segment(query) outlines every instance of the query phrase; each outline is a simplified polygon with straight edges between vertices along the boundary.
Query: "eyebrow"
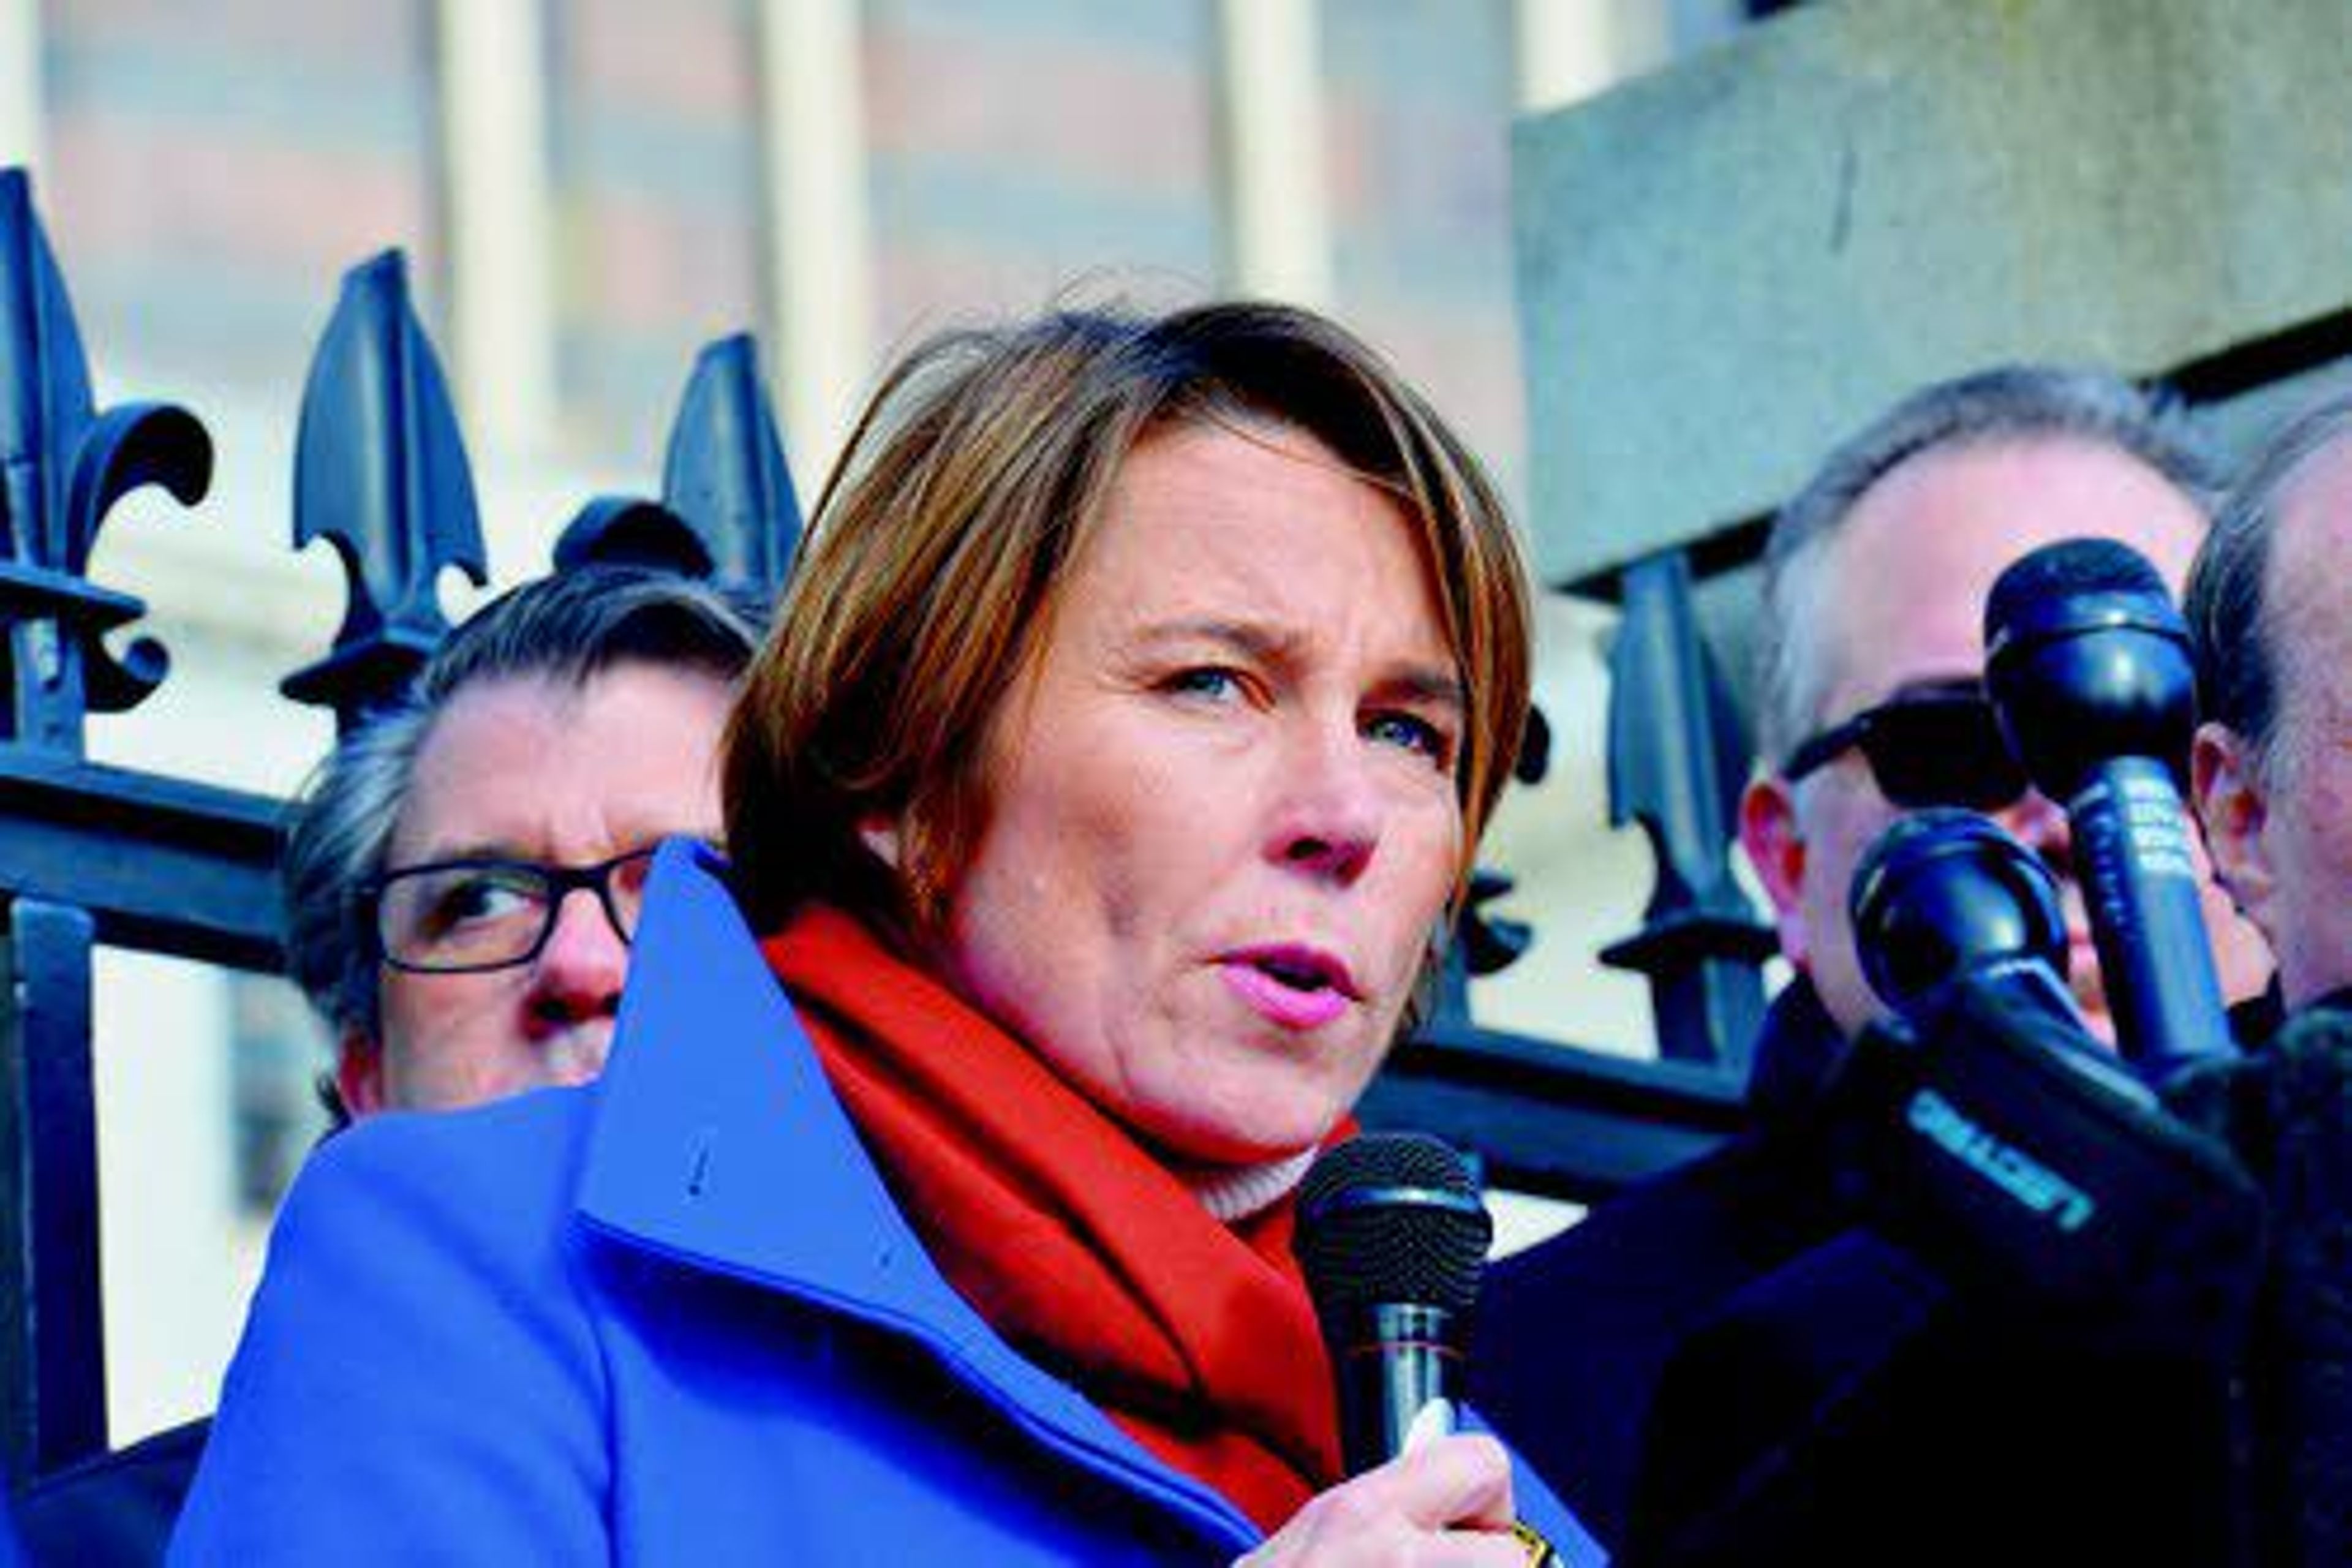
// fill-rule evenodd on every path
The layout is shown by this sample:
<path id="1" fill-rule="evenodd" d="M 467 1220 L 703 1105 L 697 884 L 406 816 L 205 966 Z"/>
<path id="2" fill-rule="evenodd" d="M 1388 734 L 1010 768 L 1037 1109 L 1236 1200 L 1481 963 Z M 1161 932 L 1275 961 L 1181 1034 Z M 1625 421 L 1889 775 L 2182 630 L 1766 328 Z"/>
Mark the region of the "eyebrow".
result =
<path id="1" fill-rule="evenodd" d="M 387 870 L 458 863 L 490 861 L 533 862 L 533 858 L 510 845 L 496 841 L 468 840 L 457 843 L 425 847 L 404 858 L 395 858 L 387 851 L 383 864 Z"/>
<path id="2" fill-rule="evenodd" d="M 588 861 L 553 859 L 541 853 L 526 851 L 512 842 L 494 839 L 465 841 L 422 850 L 412 858 L 395 862 L 387 853 L 383 869 L 393 871 L 446 865 L 494 862 L 556 868 L 570 868 L 603 863 L 651 850 L 667 837 L 688 837 L 717 846 L 717 837 L 689 829 L 673 829 L 622 842 L 629 846 Z"/>
<path id="3" fill-rule="evenodd" d="M 1255 659 L 1280 663 L 1293 659 L 1303 638 L 1275 632 L 1258 624 L 1217 617 L 1199 617 L 1160 623 L 1142 628 L 1135 640 L 1146 646 L 1202 641 L 1231 647 Z M 1464 683 L 1452 668 L 1409 662 L 1376 683 L 1379 689 L 1401 699 L 1465 711 L 1469 705 Z"/>

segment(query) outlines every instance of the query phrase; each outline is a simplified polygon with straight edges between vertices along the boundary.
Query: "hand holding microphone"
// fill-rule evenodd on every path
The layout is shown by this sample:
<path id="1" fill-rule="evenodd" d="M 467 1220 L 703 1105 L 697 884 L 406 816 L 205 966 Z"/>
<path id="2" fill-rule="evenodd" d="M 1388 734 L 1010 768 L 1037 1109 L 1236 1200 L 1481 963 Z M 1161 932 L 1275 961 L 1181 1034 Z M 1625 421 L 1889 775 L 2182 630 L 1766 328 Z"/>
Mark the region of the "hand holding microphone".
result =
<path id="1" fill-rule="evenodd" d="M 1511 1464 L 1500 1443 L 1482 1434 L 1439 1436 L 1315 1497 L 1274 1536 L 1238 1563 L 1236 1568 L 1284 1568 L 1291 1563 L 1323 1568 L 1433 1561 L 1427 1549 L 1440 1538 L 1454 1553 L 1443 1561 L 1493 1564 L 1495 1568 L 1524 1568 L 1538 1560 L 1514 1535 Z"/>
<path id="2" fill-rule="evenodd" d="M 1343 1463 L 1351 1479 L 1316 1497 L 1265 1544 L 1242 1561 L 1249 1568 L 1291 1563 L 1339 1564 L 1440 1561 L 1517 1568 L 1559 1563 L 1550 1546 L 1516 1522 L 1510 1459 L 1499 1442 L 1486 1436 L 1455 1433 L 1478 1282 L 1492 1230 L 1475 1184 L 1458 1153 L 1436 1140 L 1412 1134 L 1367 1134 L 1328 1151 L 1310 1170 L 1301 1188 L 1295 1245 L 1323 1326 L 1338 1392 Z M 1442 1539 L 1450 1554 L 1433 1559 L 1425 1551 Z"/>

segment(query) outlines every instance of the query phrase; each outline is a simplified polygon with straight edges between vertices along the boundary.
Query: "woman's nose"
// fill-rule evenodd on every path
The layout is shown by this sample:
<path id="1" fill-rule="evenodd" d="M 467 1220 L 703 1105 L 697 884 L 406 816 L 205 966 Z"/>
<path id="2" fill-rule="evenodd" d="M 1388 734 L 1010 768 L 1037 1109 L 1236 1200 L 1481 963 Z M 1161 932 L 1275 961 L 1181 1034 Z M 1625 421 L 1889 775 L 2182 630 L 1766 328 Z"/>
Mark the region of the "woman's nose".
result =
<path id="1" fill-rule="evenodd" d="M 1350 723 L 1343 735 L 1332 735 L 1327 727 L 1300 737 L 1283 751 L 1283 774 L 1276 782 L 1277 808 L 1270 846 L 1271 857 L 1288 868 L 1345 886 L 1356 881 L 1370 865 L 1380 838 L 1383 809 L 1381 796 L 1364 742 Z"/>

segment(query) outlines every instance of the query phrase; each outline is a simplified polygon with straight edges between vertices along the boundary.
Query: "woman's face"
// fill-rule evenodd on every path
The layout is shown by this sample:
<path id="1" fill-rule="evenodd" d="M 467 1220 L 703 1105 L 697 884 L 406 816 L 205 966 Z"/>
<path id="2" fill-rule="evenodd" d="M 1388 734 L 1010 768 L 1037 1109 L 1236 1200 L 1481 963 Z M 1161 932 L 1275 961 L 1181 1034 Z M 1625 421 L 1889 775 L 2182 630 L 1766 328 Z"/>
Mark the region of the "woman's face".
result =
<path id="1" fill-rule="evenodd" d="M 1273 426 L 1173 428 L 1147 438 L 1127 460 L 1097 532 L 1076 562 L 1037 664 L 1004 701 L 988 735 L 992 816 L 952 892 L 940 967 L 960 993 L 1027 1041 L 1082 1091 L 1176 1160 L 1212 1163 L 1260 1161 L 1312 1146 L 1355 1100 L 1390 1043 L 1458 868 L 1464 830 L 1454 773 L 1467 709 L 1433 587 L 1403 511 L 1309 436 Z"/>

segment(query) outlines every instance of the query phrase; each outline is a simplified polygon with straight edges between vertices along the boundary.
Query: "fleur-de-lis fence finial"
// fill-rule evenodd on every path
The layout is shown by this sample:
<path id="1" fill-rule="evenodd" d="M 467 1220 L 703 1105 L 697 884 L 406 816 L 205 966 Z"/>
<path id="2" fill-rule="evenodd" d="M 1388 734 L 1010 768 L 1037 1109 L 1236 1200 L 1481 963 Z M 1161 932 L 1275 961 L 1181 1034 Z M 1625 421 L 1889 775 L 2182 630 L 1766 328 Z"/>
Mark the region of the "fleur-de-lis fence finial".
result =
<path id="1" fill-rule="evenodd" d="M 142 403 L 95 409 L 84 351 L 63 280 L 34 208 L 29 178 L 22 169 L 0 170 L 0 625 L 9 700 L 0 736 L 79 755 L 85 713 L 126 711 L 152 692 L 169 668 L 165 649 L 152 637 L 135 637 L 119 657 L 103 641 L 104 635 L 144 616 L 142 600 L 92 584 L 86 576 L 99 531 L 117 500 L 142 485 L 158 484 L 185 506 L 203 499 L 213 468 L 210 437 L 193 416 L 173 405 Z"/>
<path id="2" fill-rule="evenodd" d="M 338 304 L 313 359 L 303 398 L 296 452 L 293 539 L 297 549 L 326 538 L 342 561 L 348 584 L 348 608 L 329 656 L 287 678 L 281 688 L 289 699 L 334 710 L 340 733 L 348 734 L 396 698 L 449 628 L 436 594 L 441 573 L 455 565 L 478 585 L 487 583 L 487 566 L 469 464 L 440 365 L 411 302 L 404 257 L 394 248 L 348 271 Z"/>
<path id="3" fill-rule="evenodd" d="M 683 395 L 668 442 L 661 503 L 628 497 L 604 497 L 587 504 L 565 530 L 554 554 L 558 570 L 592 561 L 635 560 L 755 589 L 772 600 L 788 574 L 802 527 L 802 514 L 771 404 L 759 374 L 755 342 L 740 332 L 714 342 L 702 350 Z"/>

